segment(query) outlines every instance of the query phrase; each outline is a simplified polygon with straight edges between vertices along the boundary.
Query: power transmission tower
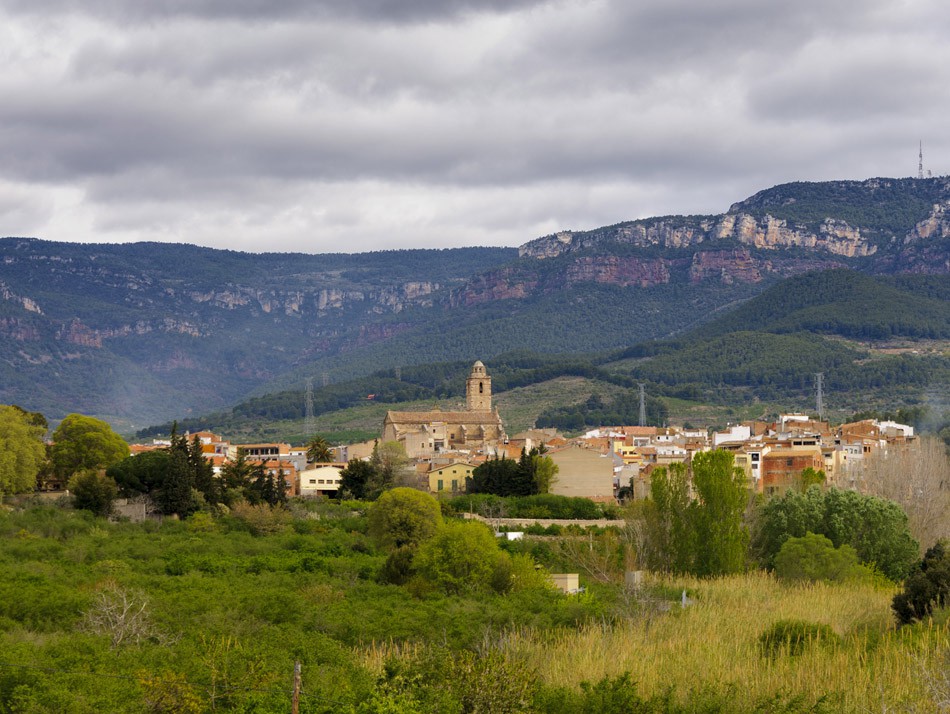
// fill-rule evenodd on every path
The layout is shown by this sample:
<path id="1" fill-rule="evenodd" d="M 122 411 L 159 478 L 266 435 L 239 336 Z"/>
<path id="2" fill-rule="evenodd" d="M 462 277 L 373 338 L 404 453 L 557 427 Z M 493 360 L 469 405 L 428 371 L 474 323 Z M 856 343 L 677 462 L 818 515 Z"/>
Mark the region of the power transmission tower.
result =
<path id="1" fill-rule="evenodd" d="M 313 435 L 315 430 L 314 425 L 313 396 L 313 378 L 307 378 L 306 383 L 305 419 L 304 429 L 306 439 L 310 439 Z"/>
<path id="2" fill-rule="evenodd" d="M 823 413 L 824 409 L 823 402 L 823 373 L 815 373 L 816 385 L 816 410 L 818 414 L 819 421 L 823 421 Z"/>
<path id="3" fill-rule="evenodd" d="M 323 387 L 327 387 L 329 385 L 330 381 L 330 377 L 328 372 L 323 372 L 322 375 L 322 385 Z"/>
<path id="4" fill-rule="evenodd" d="M 402 371 L 400 366 L 395 367 L 395 376 L 396 380 L 401 381 L 401 377 Z"/>
<path id="5" fill-rule="evenodd" d="M 923 165 L 922 154 L 922 139 L 919 145 L 919 154 L 918 175 L 918 179 L 923 179 L 924 177 Z"/>
<path id="6" fill-rule="evenodd" d="M 639 427 L 646 427 L 646 416 L 645 393 L 645 385 L 641 383 L 638 385 L 639 391 Z"/>

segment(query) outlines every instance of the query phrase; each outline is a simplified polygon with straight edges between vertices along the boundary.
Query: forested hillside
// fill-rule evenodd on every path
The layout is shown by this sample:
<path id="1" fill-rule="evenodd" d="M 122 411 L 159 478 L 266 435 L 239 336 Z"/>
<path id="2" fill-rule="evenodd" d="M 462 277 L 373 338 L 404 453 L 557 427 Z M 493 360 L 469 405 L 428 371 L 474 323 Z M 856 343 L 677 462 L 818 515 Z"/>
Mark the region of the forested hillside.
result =
<path id="1" fill-rule="evenodd" d="M 779 333 L 807 331 L 817 333 L 838 335 L 866 340 L 879 340 L 897 337 L 936 339 L 950 339 L 950 280 L 943 276 L 870 276 L 847 270 L 833 270 L 796 276 L 772 287 L 744 305 L 694 331 L 693 336 L 713 336 L 740 330 L 757 330 Z"/>

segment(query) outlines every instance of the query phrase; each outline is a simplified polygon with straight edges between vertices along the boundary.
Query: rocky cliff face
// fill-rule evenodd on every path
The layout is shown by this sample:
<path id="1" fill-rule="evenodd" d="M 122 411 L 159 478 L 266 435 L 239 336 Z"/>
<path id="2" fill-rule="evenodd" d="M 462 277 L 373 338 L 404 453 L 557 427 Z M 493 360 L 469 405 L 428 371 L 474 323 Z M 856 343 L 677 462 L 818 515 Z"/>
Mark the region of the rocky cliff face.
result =
<path id="1" fill-rule="evenodd" d="M 893 246 L 923 240 L 950 237 L 950 177 L 934 179 L 872 179 L 862 182 L 830 182 L 826 184 L 789 184 L 764 191 L 732 206 L 728 212 L 719 216 L 661 218 L 640 220 L 585 232 L 564 232 L 530 241 L 519 248 L 519 255 L 524 258 L 547 259 L 572 253 L 609 250 L 611 245 L 669 249 L 718 250 L 717 243 L 737 243 L 764 250 L 804 249 L 815 253 L 852 259 L 882 256 L 878 266 L 883 273 L 901 261 L 895 259 Z M 934 269 L 942 272 L 943 260 Z"/>
<path id="2" fill-rule="evenodd" d="M 541 259 L 587 250 L 602 249 L 611 244 L 678 249 L 705 246 L 715 250 L 717 242 L 737 242 L 757 248 L 766 249 L 804 248 L 852 258 L 870 256 L 877 252 L 877 248 L 862 233 L 860 228 L 849 225 L 846 221 L 827 217 L 816 231 L 803 226 L 790 225 L 788 221 L 771 216 L 757 217 L 747 213 L 740 212 L 723 215 L 716 220 L 704 220 L 694 224 L 678 225 L 669 220 L 653 222 L 640 222 L 616 227 L 612 230 L 580 234 L 562 233 L 537 239 L 519 247 L 519 256 Z M 941 218 L 933 217 L 920 224 L 921 235 L 947 229 Z"/>

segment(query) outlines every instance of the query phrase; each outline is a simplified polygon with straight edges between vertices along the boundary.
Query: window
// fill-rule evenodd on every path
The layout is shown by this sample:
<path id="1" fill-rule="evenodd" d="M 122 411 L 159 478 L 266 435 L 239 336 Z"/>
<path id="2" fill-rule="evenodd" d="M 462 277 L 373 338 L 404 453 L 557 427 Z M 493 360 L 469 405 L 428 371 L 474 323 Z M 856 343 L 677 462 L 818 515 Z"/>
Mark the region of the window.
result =
<path id="1" fill-rule="evenodd" d="M 793 458 L 790 458 L 786 459 L 786 466 L 793 466 L 794 460 Z"/>
<path id="2" fill-rule="evenodd" d="M 483 394 L 484 390 L 484 386 L 482 382 L 479 382 L 479 394 Z"/>
<path id="3" fill-rule="evenodd" d="M 458 490 L 458 482 L 455 478 L 451 482 L 452 491 L 454 492 Z"/>
<path id="4" fill-rule="evenodd" d="M 437 489 L 438 491 L 442 491 L 444 487 L 443 481 L 444 480 L 440 479 L 437 482 Z"/>

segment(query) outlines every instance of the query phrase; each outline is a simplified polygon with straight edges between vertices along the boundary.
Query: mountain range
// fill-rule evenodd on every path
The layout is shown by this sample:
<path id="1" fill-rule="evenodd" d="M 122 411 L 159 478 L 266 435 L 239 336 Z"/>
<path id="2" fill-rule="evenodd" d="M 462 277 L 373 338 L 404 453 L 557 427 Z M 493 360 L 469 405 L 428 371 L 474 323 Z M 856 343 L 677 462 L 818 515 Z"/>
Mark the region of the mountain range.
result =
<path id="1" fill-rule="evenodd" d="M 362 377 L 381 369 L 490 357 L 528 348 L 539 353 L 589 353 L 658 344 L 675 345 L 677 338 L 716 339 L 735 331 L 835 333 L 853 339 L 945 339 L 950 266 L 950 178 L 788 183 L 756 194 L 717 216 L 674 216 L 636 220 L 587 231 L 564 231 L 511 248 L 387 251 L 357 255 L 254 254 L 170 244 L 86 245 L 17 238 L 0 238 L 0 403 L 16 403 L 56 419 L 73 410 L 104 417 L 128 430 L 161 421 L 223 409 L 246 398 L 284 390 L 301 390 L 309 377 L 321 388 Z M 743 308 L 745 302 L 793 276 L 845 269 L 836 274 L 849 288 L 829 297 L 838 307 L 785 304 L 781 288 L 767 302 Z M 843 275 L 881 276 L 872 287 Z M 820 288 L 816 285 L 793 293 L 807 296 Z"/>

